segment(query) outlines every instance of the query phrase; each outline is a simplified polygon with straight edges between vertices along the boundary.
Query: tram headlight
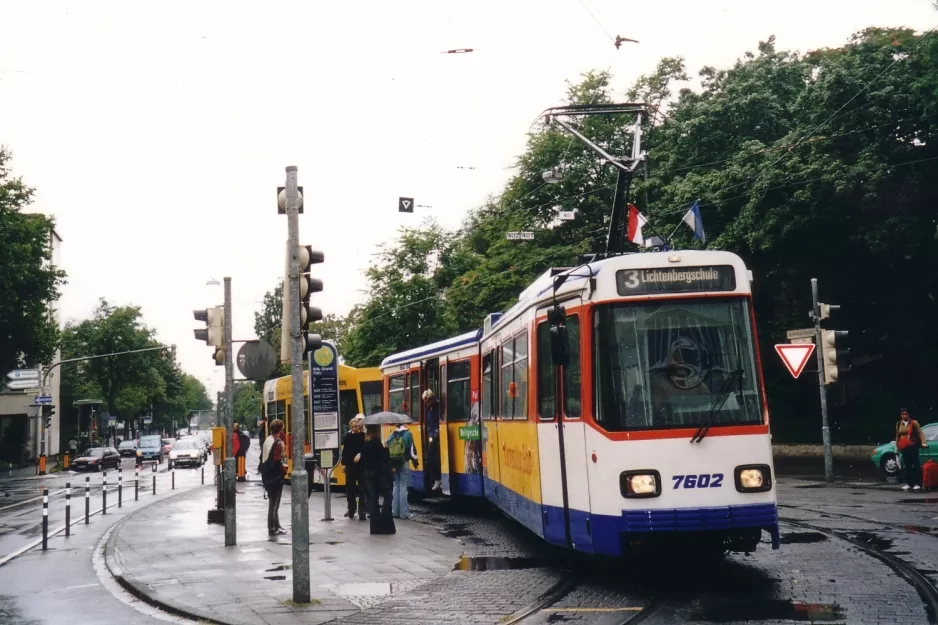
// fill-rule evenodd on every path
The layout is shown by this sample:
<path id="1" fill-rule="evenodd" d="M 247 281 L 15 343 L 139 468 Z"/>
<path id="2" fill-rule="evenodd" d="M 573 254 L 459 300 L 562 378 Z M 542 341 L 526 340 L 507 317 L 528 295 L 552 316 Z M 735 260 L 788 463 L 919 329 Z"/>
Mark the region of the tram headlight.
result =
<path id="1" fill-rule="evenodd" d="M 735 483 L 737 491 L 746 493 L 755 492 L 765 492 L 771 490 L 772 486 L 771 470 L 768 465 L 742 465 L 735 468 Z"/>
<path id="2" fill-rule="evenodd" d="M 623 472 L 620 476 L 620 490 L 623 497 L 630 498 L 646 498 L 659 496 L 661 492 L 661 485 L 660 474 L 654 470 L 636 470 Z"/>

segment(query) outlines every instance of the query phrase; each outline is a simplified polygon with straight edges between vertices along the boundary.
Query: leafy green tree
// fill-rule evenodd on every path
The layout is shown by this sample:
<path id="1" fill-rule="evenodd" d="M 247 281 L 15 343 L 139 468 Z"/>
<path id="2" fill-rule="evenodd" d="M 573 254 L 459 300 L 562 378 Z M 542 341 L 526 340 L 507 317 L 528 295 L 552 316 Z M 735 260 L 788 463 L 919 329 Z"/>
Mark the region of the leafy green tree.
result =
<path id="1" fill-rule="evenodd" d="M 234 393 L 234 417 L 236 422 L 248 424 L 253 428 L 256 421 L 261 415 L 261 409 L 262 391 L 257 388 L 257 385 L 247 382 L 236 382 Z"/>
<path id="2" fill-rule="evenodd" d="M 255 332 L 258 338 L 267 342 L 279 353 L 281 343 L 283 286 L 281 281 L 272 291 L 266 292 L 261 303 L 261 309 L 255 312 Z M 347 318 L 333 314 L 326 314 L 321 321 L 310 324 L 310 332 L 318 334 L 324 339 L 334 342 L 341 355 L 343 352 L 343 345 L 349 330 L 349 322 Z M 289 375 L 289 364 L 283 363 L 272 373 L 269 379 Z"/>
<path id="3" fill-rule="evenodd" d="M 56 350 L 59 334 L 57 325 L 51 314 L 53 304 L 59 298 L 61 286 L 65 283 L 65 272 L 51 264 L 51 232 L 54 226 L 53 219 L 37 213 L 22 212 L 31 202 L 34 190 L 23 183 L 21 179 L 12 177 L 10 165 L 11 155 L 7 149 L 0 145 L 0 376 L 17 367 L 51 363 Z"/>

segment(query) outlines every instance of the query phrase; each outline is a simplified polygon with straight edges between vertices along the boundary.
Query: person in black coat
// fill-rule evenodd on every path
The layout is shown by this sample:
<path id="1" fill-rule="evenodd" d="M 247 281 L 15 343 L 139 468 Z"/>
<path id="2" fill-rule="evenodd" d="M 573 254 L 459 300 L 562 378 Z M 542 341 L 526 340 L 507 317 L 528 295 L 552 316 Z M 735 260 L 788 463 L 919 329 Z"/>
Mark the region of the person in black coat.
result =
<path id="1" fill-rule="evenodd" d="M 376 425 L 367 425 L 364 444 L 362 448 L 360 460 L 364 467 L 365 479 L 368 485 L 368 507 L 370 518 L 370 534 L 395 534 L 396 530 L 392 514 L 392 478 L 389 453 L 382 440 L 380 426 Z"/>
<path id="2" fill-rule="evenodd" d="M 345 516 L 351 519 L 356 515 L 356 495 L 358 499 L 357 511 L 361 520 L 365 520 L 367 508 L 367 489 L 364 480 L 364 466 L 361 460 L 361 452 L 365 442 L 365 437 L 363 425 L 365 416 L 359 414 L 350 421 L 351 430 L 347 433 L 343 441 L 341 461 L 345 472 L 346 480 L 346 491 L 348 510 Z"/>

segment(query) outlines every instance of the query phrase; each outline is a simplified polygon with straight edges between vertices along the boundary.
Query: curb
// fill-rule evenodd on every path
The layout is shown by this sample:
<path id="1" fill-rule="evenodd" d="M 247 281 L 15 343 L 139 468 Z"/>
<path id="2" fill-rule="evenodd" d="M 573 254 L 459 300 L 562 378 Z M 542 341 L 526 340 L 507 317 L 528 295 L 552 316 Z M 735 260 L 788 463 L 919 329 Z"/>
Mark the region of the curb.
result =
<path id="1" fill-rule="evenodd" d="M 184 491 L 157 501 L 152 502 L 127 515 L 112 527 L 105 546 L 105 567 L 114 580 L 125 590 L 137 599 L 153 607 L 177 616 L 214 625 L 248 625 L 239 621 L 223 621 L 213 616 L 193 610 L 187 607 L 158 599 L 152 595 L 146 585 L 135 580 L 132 575 L 126 574 L 117 564 L 113 563 L 116 543 L 123 525 L 135 515 L 153 505 L 184 494 L 189 494 L 193 491 Z"/>

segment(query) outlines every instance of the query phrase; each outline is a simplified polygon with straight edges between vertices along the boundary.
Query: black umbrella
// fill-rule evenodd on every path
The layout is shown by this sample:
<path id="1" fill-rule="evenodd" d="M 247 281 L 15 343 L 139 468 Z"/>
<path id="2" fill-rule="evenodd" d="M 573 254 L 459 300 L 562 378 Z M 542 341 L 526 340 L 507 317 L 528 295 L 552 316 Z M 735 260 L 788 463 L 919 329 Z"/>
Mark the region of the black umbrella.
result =
<path id="1" fill-rule="evenodd" d="M 402 414 L 384 411 L 367 416 L 364 421 L 365 425 L 405 424 L 414 422 L 409 416 Z"/>

